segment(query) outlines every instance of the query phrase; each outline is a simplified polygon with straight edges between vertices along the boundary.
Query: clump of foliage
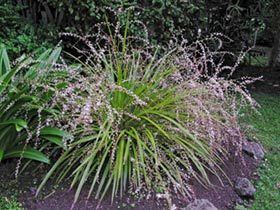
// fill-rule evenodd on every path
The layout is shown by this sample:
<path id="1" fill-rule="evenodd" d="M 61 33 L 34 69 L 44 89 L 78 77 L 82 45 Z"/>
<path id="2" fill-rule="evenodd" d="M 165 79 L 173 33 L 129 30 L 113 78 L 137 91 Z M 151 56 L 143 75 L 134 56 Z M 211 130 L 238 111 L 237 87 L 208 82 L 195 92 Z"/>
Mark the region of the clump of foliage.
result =
<path id="1" fill-rule="evenodd" d="M 42 40 L 47 37 L 45 36 L 46 30 L 45 31 L 40 27 L 35 25 L 27 19 L 21 16 L 20 13 L 23 9 L 23 7 L 17 4 L 13 4 L 11 0 L 0 0 L 0 24 L 1 28 L 0 35 L 0 44 L 4 45 L 11 55 L 13 59 L 24 53 L 32 53 L 36 50 L 40 53 L 52 46 L 47 40 L 48 39 Z"/>
<path id="2" fill-rule="evenodd" d="M 17 202 L 14 198 L 0 197 L 0 209 L 5 210 L 23 210 L 23 209 L 20 203 Z"/>
<path id="3" fill-rule="evenodd" d="M 150 44 L 149 40 L 129 35 L 129 23 L 122 27 L 119 23 L 115 26 L 106 24 L 105 28 L 101 23 L 96 26 L 99 33 L 85 37 L 67 33 L 62 35 L 70 36 L 85 44 L 87 48 L 76 50 L 83 55 L 79 61 L 81 66 L 69 66 L 64 63 L 61 68 L 70 71 L 65 77 L 54 80 L 58 84 L 64 84 L 63 88 L 55 93 L 52 99 L 52 104 L 59 108 L 62 114 L 53 118 L 51 123 L 71 133 L 73 138 L 64 142 L 67 148 L 49 171 L 39 188 L 38 193 L 51 176 L 57 175 L 58 182 L 70 177 L 72 181 L 71 187 L 77 187 L 75 202 L 86 183 L 90 186 L 88 197 L 95 191 L 96 198 L 103 198 L 109 190 L 112 198 L 128 191 L 143 192 L 149 195 L 157 189 L 164 193 L 170 194 L 174 192 L 184 197 L 192 195 L 188 183 L 190 177 L 194 177 L 204 184 L 208 184 L 207 171 L 216 174 L 223 156 L 227 156 L 227 150 L 233 147 L 236 151 L 236 155 L 240 155 L 243 136 L 237 121 L 237 117 L 240 105 L 255 105 L 254 101 L 244 87 L 252 80 L 245 78 L 240 82 L 221 77 L 222 71 L 230 71 L 229 77 L 239 63 L 242 57 L 237 59 L 237 63 L 233 66 L 227 66 L 223 64 L 224 54 L 234 55 L 221 51 L 223 35 L 219 34 L 213 35 L 204 40 L 199 40 L 191 44 L 184 40 L 180 41 L 176 40 L 170 41 L 170 45 L 162 48 L 156 47 Z"/>
<path id="4" fill-rule="evenodd" d="M 22 56 L 14 63 L 10 63 L 5 47 L 0 49 L 0 162 L 9 158 L 19 158 L 16 173 L 17 176 L 20 164 L 22 158 L 39 161 L 45 163 L 50 163 L 49 158 L 42 151 L 51 145 L 54 151 L 56 149 L 53 144 L 63 148 L 62 139 L 65 135 L 64 132 L 54 128 L 46 126 L 47 117 L 56 113 L 58 111 L 49 107 L 48 103 L 51 91 L 44 91 L 44 83 L 50 75 L 48 70 L 58 58 L 61 49 L 53 51 L 47 51 L 36 59 L 29 57 Z M 43 74 L 42 70 L 46 71 Z"/>
<path id="5" fill-rule="evenodd" d="M 199 16 L 199 9 L 203 9 L 204 5 L 203 1 L 193 2 L 195 1 L 164 1 L 160 0 L 152 1 L 124 0 L 110 1 L 105 0 L 95 1 L 90 0 L 86 1 L 64 1 L 52 0 L 50 1 L 35 1 L 23 3 L 25 7 L 29 8 L 28 13 L 24 15 L 29 17 L 34 23 L 42 22 L 47 25 L 56 25 L 56 26 L 75 31 L 80 30 L 85 32 L 89 32 L 94 24 L 104 22 L 106 17 L 109 18 L 110 22 L 116 21 L 116 13 L 118 16 L 118 20 L 125 21 L 127 19 L 128 11 L 133 10 L 131 17 L 132 19 L 144 22 L 152 32 L 152 36 L 155 40 L 158 39 L 158 41 L 168 38 L 169 39 L 176 30 L 183 29 L 187 30 L 192 33 L 196 33 L 196 24 L 203 20 Z M 137 33 L 141 33 L 138 27 L 130 27 Z M 194 29 L 194 31 L 187 29 L 188 27 Z M 193 22 L 197 18 L 197 21 Z"/>
<path id="6" fill-rule="evenodd" d="M 115 23 L 120 20 L 124 24 L 128 16 L 135 21 L 130 28 L 130 32 L 138 36 L 143 34 L 141 22 L 145 23 L 149 33 L 149 37 L 154 43 L 159 44 L 167 42 L 176 34 L 176 36 L 183 35 L 188 39 L 194 41 L 198 34 L 207 35 L 216 32 L 220 32 L 235 40 L 230 45 L 232 50 L 233 46 L 240 50 L 241 45 L 253 45 L 255 36 L 261 33 L 265 26 L 264 17 L 266 4 L 270 1 L 266 0 L 256 1 L 251 0 L 247 1 L 215 0 L 155 0 L 151 1 L 135 0 L 102 0 L 98 1 L 90 0 L 84 1 L 34 0 L 31 2 L 22 2 L 25 9 L 20 11 L 23 16 L 29 19 L 35 24 L 42 24 L 45 28 L 54 26 L 64 31 L 75 32 L 91 33 L 93 24 L 105 22 L 106 18 Z M 14 5 L 18 5 L 15 0 L 10 0 Z"/>

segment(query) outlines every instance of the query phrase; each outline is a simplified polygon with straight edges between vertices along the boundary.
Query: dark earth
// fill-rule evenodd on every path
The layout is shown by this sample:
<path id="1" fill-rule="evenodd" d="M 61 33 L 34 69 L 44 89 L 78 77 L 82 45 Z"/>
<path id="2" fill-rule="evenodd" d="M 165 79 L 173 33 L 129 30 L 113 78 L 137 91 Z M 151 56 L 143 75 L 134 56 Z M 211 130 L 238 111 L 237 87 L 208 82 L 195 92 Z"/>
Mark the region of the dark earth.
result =
<path id="1" fill-rule="evenodd" d="M 48 184 L 42 193 L 35 199 L 36 186 L 40 183 L 40 177 L 46 172 L 46 168 L 31 165 L 28 169 L 21 174 L 16 181 L 14 177 L 15 173 L 16 162 L 12 161 L 0 165 L 0 185 L 1 191 L 0 196 L 7 196 L 16 195 L 19 199 L 25 209 L 32 210 L 67 210 L 71 209 L 75 192 L 74 190 L 69 190 L 67 182 L 61 185 L 57 186 L 54 184 Z M 227 176 L 226 178 L 222 173 L 219 175 L 222 180 L 222 184 L 216 176 L 210 174 L 209 177 L 213 185 L 208 187 L 207 188 L 193 179 L 190 184 L 194 194 L 193 199 L 179 199 L 176 194 L 172 195 L 172 199 L 177 207 L 185 207 L 195 198 L 207 199 L 216 206 L 219 210 L 228 209 L 233 209 L 236 205 L 242 201 L 235 191 L 234 188 L 234 183 L 238 177 L 245 177 L 252 181 L 256 180 L 258 177 L 256 171 L 259 161 L 244 153 L 243 157 L 231 155 L 229 159 L 225 161 L 222 167 L 223 170 Z M 78 210 L 97 209 L 141 209 L 145 210 L 168 209 L 167 203 L 163 200 L 157 199 L 155 195 L 148 199 L 143 198 L 143 199 L 130 196 L 125 196 L 121 199 L 117 199 L 112 205 L 109 198 L 104 200 L 99 207 L 98 205 L 98 201 L 91 198 L 87 201 L 87 192 L 85 189 L 81 194 L 78 202 L 73 209 Z"/>

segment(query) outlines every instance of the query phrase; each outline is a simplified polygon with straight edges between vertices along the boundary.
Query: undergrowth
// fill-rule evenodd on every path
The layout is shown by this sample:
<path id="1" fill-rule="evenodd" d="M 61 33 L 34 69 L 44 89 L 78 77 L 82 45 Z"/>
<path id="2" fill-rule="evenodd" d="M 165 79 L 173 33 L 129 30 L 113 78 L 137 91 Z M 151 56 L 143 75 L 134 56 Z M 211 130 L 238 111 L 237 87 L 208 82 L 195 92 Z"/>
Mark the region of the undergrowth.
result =
<path id="1" fill-rule="evenodd" d="M 0 197 L 0 209 L 3 210 L 23 210 L 22 205 L 15 200 L 14 198 Z"/>

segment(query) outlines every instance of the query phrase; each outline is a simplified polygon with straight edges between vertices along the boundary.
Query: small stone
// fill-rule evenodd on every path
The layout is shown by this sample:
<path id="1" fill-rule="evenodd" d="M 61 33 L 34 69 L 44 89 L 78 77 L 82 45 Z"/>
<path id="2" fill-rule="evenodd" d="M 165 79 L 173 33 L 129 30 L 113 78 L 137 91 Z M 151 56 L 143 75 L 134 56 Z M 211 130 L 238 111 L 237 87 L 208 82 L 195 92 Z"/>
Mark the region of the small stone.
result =
<path id="1" fill-rule="evenodd" d="M 196 200 L 188 205 L 184 210 L 218 210 L 209 200 L 205 199 L 196 199 Z"/>
<path id="2" fill-rule="evenodd" d="M 242 148 L 245 153 L 249 154 L 249 155 L 254 157 L 256 159 L 263 159 L 264 157 L 264 151 L 261 145 L 255 142 L 251 142 L 247 141 L 249 142 L 244 143 Z"/>
<path id="3" fill-rule="evenodd" d="M 256 190 L 250 181 L 246 178 L 239 178 L 241 177 L 237 178 L 237 180 L 235 184 L 235 189 L 238 195 L 242 197 L 253 197 Z"/>

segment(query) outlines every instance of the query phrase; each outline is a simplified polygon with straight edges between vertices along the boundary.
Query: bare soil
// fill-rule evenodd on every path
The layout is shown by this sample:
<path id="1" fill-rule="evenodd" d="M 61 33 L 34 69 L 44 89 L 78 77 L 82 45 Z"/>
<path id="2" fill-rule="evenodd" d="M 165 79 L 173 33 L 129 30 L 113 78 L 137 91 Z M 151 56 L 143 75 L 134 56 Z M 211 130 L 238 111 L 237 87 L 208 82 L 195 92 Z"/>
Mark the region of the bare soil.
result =
<path id="1" fill-rule="evenodd" d="M 16 163 L 14 160 L 0 165 L 0 196 L 9 196 L 16 195 L 19 199 L 25 209 L 30 210 L 70 210 L 72 205 L 75 193 L 75 190 L 68 190 L 69 182 L 66 182 L 59 186 L 54 183 L 48 184 L 40 195 L 35 198 L 36 187 L 38 186 L 42 177 L 46 172 L 46 168 L 38 166 L 34 164 L 19 176 L 17 180 L 14 178 Z M 222 168 L 226 175 L 220 174 L 222 180 L 222 184 L 215 175 L 209 175 L 211 181 L 213 185 L 206 188 L 193 179 L 190 184 L 195 196 L 192 199 L 197 198 L 207 199 L 215 205 L 220 210 L 233 209 L 236 204 L 241 200 L 234 190 L 234 183 L 237 177 L 245 177 L 251 180 L 256 180 L 258 177 L 256 171 L 259 162 L 253 158 L 243 153 L 243 158 L 230 155 L 230 158 L 223 163 Z M 168 209 L 167 203 L 163 200 L 157 199 L 155 195 L 152 196 L 148 199 L 126 195 L 121 199 L 116 199 L 112 204 L 110 198 L 105 199 L 99 206 L 98 201 L 91 197 L 87 200 L 87 190 L 85 189 L 81 194 L 79 201 L 73 209 L 76 210 L 103 209 L 113 210 L 114 209 L 128 209 L 147 210 Z M 191 200 L 179 198 L 175 193 L 172 197 L 172 201 L 179 207 L 186 207 Z"/>

